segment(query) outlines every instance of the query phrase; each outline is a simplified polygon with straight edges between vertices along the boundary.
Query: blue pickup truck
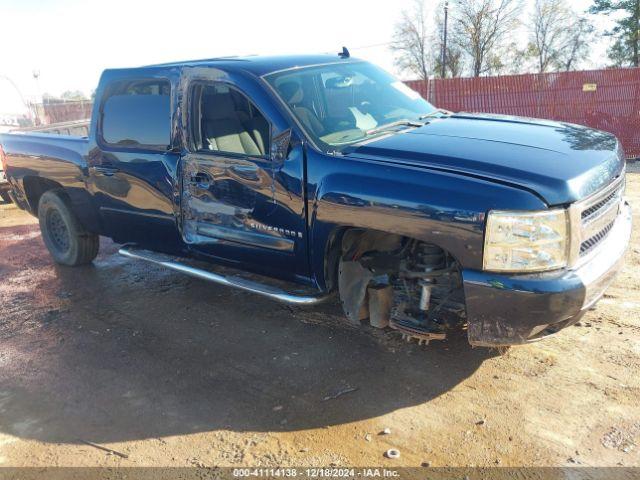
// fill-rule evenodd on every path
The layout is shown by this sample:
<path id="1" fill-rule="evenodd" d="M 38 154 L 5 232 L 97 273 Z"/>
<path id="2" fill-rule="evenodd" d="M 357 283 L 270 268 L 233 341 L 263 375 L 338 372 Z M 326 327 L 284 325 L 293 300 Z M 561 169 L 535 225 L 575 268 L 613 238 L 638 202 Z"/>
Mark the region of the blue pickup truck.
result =
<path id="1" fill-rule="evenodd" d="M 105 71 L 100 79 L 88 137 L 22 133 L 0 135 L 1 157 L 16 205 L 38 216 L 43 239 L 56 263 L 73 266 L 90 263 L 98 253 L 100 234 L 122 244 L 121 255 L 155 263 L 193 276 L 298 305 L 315 305 L 337 292 L 348 322 L 394 329 L 421 342 L 444 338 L 450 331 L 466 328 L 471 345 L 498 346 L 533 342 L 572 324 L 599 299 L 620 268 L 631 234 L 631 212 L 623 197 L 625 185 L 625 160 L 619 141 L 610 134 L 576 125 L 515 117 L 450 112 L 437 109 L 388 73 L 345 52 L 339 55 L 226 58 L 189 61 Z"/>

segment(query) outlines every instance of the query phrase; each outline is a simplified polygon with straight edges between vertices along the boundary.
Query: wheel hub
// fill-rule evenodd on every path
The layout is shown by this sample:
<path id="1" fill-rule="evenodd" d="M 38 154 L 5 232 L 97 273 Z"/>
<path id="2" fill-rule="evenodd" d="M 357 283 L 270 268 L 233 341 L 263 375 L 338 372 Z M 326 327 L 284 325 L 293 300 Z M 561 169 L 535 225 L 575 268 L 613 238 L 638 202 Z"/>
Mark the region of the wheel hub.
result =
<path id="1" fill-rule="evenodd" d="M 70 243 L 70 237 L 68 228 L 59 212 L 56 210 L 50 210 L 47 215 L 47 227 L 52 241 L 60 252 L 65 252 L 69 249 Z"/>

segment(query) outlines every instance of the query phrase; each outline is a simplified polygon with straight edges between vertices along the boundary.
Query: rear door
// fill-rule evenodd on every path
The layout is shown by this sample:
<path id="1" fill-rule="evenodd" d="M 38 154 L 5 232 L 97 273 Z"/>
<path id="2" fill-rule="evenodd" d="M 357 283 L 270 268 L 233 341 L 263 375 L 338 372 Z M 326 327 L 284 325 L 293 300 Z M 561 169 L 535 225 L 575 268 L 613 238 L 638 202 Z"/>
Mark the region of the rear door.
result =
<path id="1" fill-rule="evenodd" d="M 211 69 L 186 73 L 185 110 L 188 114 L 186 133 L 188 149 L 181 162 L 182 189 L 181 203 L 183 240 L 196 251 L 228 261 L 243 269 L 255 270 L 286 279 L 302 279 L 309 276 L 307 249 L 306 215 L 304 197 L 304 156 L 301 142 L 286 142 L 291 132 L 268 94 L 256 81 Z M 276 159 L 271 153 L 274 137 L 276 142 L 290 144 L 285 155 Z"/>
<path id="2" fill-rule="evenodd" d="M 122 243 L 131 242 L 154 249 L 172 251 L 179 247 L 180 239 L 174 208 L 177 189 L 176 184 L 176 169 L 180 156 L 171 146 L 171 108 L 173 88 L 171 79 L 160 72 L 147 72 L 137 70 L 128 75 L 124 72 L 106 82 L 106 87 L 99 98 L 103 99 L 94 115 L 94 122 L 97 126 L 94 145 L 89 149 L 88 168 L 89 188 L 99 209 L 106 233 Z"/>

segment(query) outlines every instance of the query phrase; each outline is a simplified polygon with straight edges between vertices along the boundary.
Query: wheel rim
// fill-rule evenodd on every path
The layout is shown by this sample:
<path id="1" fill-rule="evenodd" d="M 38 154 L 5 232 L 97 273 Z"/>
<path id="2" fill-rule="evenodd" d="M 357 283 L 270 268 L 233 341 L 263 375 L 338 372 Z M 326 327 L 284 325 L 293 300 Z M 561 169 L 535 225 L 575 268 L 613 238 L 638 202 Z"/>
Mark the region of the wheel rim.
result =
<path id="1" fill-rule="evenodd" d="M 70 236 L 67 226 L 58 210 L 52 209 L 47 213 L 46 222 L 48 231 L 52 242 L 57 250 L 62 253 L 68 251 L 70 244 Z"/>

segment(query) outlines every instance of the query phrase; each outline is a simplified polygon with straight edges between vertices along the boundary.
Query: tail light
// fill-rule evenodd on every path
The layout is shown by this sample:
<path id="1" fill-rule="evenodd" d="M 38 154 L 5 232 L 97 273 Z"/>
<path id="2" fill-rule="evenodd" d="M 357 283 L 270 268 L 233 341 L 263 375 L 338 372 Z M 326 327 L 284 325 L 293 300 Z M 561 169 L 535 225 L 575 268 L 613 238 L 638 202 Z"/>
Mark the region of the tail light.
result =
<path id="1" fill-rule="evenodd" d="M 7 166 L 6 155 L 1 145 L 0 146 L 0 169 L 4 171 L 6 171 L 7 170 Z"/>

